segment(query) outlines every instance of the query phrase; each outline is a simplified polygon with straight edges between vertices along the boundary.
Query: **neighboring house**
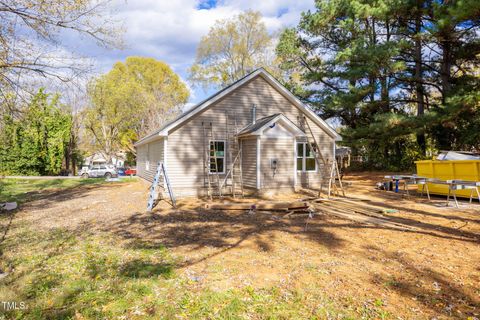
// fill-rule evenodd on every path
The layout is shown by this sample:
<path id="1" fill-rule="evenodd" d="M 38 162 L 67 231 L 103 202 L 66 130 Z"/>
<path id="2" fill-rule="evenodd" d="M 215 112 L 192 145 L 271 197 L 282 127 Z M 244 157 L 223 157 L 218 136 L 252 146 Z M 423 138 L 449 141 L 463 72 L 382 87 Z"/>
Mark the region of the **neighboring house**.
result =
<path id="1" fill-rule="evenodd" d="M 263 68 L 253 72 L 205 100 L 153 133 L 139 140 L 135 145 L 137 152 L 137 175 L 152 182 L 159 160 L 164 162 L 174 193 L 178 196 L 206 195 L 208 175 L 220 175 L 220 179 L 224 178 L 237 155 L 229 151 L 228 136 L 232 126 L 236 128 L 238 143 L 241 147 L 240 162 L 243 174 L 243 186 L 255 191 L 280 190 L 292 190 L 298 187 L 319 187 L 322 171 L 309 149 L 305 132 L 305 121 L 307 121 L 318 143 L 321 153 L 325 159 L 332 161 L 335 157 L 336 140 L 341 140 L 340 136 L 323 120 L 301 102 L 267 72 Z M 208 135 L 210 123 L 212 127 L 213 137 Z M 218 172 L 211 164 L 217 162 Z"/>
<path id="2" fill-rule="evenodd" d="M 95 153 L 85 158 L 83 164 L 82 163 L 82 168 L 88 168 L 95 165 L 107 165 L 107 161 L 102 154 L 98 153 Z M 111 158 L 111 164 L 118 168 L 124 167 L 124 164 L 126 159 L 126 155 L 124 152 L 120 152 Z"/>

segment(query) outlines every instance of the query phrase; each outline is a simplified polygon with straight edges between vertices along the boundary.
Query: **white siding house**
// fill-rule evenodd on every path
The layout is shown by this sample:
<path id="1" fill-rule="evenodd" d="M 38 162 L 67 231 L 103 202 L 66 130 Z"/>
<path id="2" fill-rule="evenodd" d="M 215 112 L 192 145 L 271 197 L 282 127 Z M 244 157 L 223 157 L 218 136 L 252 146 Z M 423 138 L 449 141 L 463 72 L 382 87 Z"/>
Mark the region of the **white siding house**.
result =
<path id="1" fill-rule="evenodd" d="M 325 159 L 334 160 L 335 141 L 341 138 L 329 125 L 295 97 L 275 79 L 263 69 L 259 69 L 200 103 L 173 121 L 151 134 L 138 141 L 135 145 L 137 149 L 137 175 L 149 181 L 153 179 L 158 161 L 164 161 L 175 195 L 204 195 L 206 191 L 206 174 L 218 174 L 223 178 L 233 160 L 228 156 L 230 147 L 227 142 L 227 133 L 234 123 L 237 130 L 237 137 L 242 149 L 241 163 L 243 174 L 243 185 L 255 191 L 261 191 L 275 189 L 294 189 L 299 186 L 308 187 L 318 187 L 322 172 L 309 151 L 305 133 L 304 118 L 308 123 L 318 144 L 318 148 Z M 218 160 L 221 165 L 218 173 L 205 172 L 206 149 L 210 144 L 210 138 L 205 138 L 205 128 L 212 126 L 213 138 L 219 148 L 224 148 Z"/>

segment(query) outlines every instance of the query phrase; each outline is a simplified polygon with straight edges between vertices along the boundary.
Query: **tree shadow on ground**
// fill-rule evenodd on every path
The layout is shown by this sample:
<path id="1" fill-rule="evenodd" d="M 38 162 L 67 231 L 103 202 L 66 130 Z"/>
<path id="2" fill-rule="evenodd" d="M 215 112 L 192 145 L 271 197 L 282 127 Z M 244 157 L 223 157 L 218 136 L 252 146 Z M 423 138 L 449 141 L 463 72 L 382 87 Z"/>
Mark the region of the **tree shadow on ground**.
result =
<path id="1" fill-rule="evenodd" d="M 22 237 L 22 239 L 17 241 L 16 245 L 29 242 L 36 242 L 40 243 L 41 247 L 39 251 L 42 255 L 41 259 L 32 263 L 30 267 L 19 272 L 17 271 L 11 274 L 7 279 L 7 283 L 12 283 L 26 275 L 38 270 L 44 270 L 49 260 L 64 254 L 73 246 L 76 244 L 77 238 L 86 232 L 85 225 L 75 230 L 69 230 L 61 228 L 55 228 L 48 231 L 46 235 L 37 233 L 33 231 L 26 233 L 17 234 L 16 237 Z M 3 254 L 3 251 L 0 252 L 0 258 Z M 4 247 L 0 246 L 2 251 Z"/>
<path id="2" fill-rule="evenodd" d="M 15 216 L 17 209 L 14 210 L 9 212 L 8 211 L 2 212 L 4 211 L 0 211 L 0 216 L 1 214 L 0 221 L 5 225 L 2 225 L 2 228 L 0 240 L 0 250 L 1 250 L 1 246 L 2 244 L 5 240 L 10 229 L 12 225 L 13 220 Z M 7 221 L 5 222 L 7 223 L 3 223 L 3 220 Z M 0 258 L 1 256 L 1 251 L 0 252 Z"/>
<path id="3" fill-rule="evenodd" d="M 362 199 L 360 196 L 358 199 L 364 200 L 369 204 L 381 207 L 403 211 L 407 210 L 400 205 L 393 204 L 393 201 L 401 201 L 406 199 L 398 198 L 406 194 L 403 193 L 398 194 L 385 191 L 374 190 L 376 197 L 381 198 L 381 200 Z M 408 213 L 415 214 L 419 214 L 427 216 L 449 220 L 456 220 L 464 222 L 480 223 L 480 219 L 462 217 L 457 215 L 434 213 L 429 211 L 416 209 L 412 208 L 408 208 Z M 410 190 L 410 194 L 408 200 L 413 201 L 419 204 L 427 206 L 439 202 L 446 203 L 446 196 L 431 195 L 432 201 L 428 201 L 424 195 L 423 199 L 418 192 Z M 297 192 L 306 196 L 316 198 L 318 195 L 319 189 L 302 189 Z M 471 205 L 475 207 L 470 210 L 476 210 L 480 214 L 480 204 L 475 205 L 475 202 Z M 450 207 L 451 211 L 457 210 L 453 207 Z M 347 190 L 347 198 L 351 198 L 349 195 Z M 357 197 L 353 197 L 354 200 Z"/>
<path id="4" fill-rule="evenodd" d="M 125 277 L 134 278 L 147 278 L 161 276 L 165 278 L 171 278 L 174 272 L 174 267 L 172 264 L 164 263 L 153 263 L 144 261 L 144 260 L 137 259 L 128 262 L 124 264 L 120 267 L 120 275 Z"/>
<path id="5" fill-rule="evenodd" d="M 409 213 L 409 217 L 403 217 L 385 213 L 384 216 L 393 222 L 415 227 L 418 228 L 420 233 L 436 236 L 447 237 L 451 237 L 452 239 L 476 242 L 480 242 L 480 234 L 463 230 L 459 228 L 444 226 L 439 224 L 427 223 L 423 221 L 422 216 L 426 216 L 443 219 L 460 221 L 466 224 L 469 223 L 480 224 L 480 220 L 476 219 L 471 219 L 463 217 L 433 213 L 425 210 L 405 208 L 399 205 L 392 205 L 390 202 L 387 206 L 385 202 L 375 201 L 367 201 L 368 204 L 388 209 L 392 209 L 400 211 L 405 211 Z"/>
<path id="6" fill-rule="evenodd" d="M 449 239 L 473 242 L 480 242 L 480 233 L 469 232 L 455 227 L 450 227 L 432 223 L 427 223 L 422 220 L 422 215 L 436 218 L 440 218 L 448 220 L 455 220 L 463 222 L 466 224 L 469 223 L 480 224 L 480 219 L 473 219 L 457 216 L 434 213 L 424 210 L 407 208 L 397 205 L 393 205 L 389 202 L 387 203 L 373 200 L 369 200 L 364 202 L 369 205 L 373 205 L 381 208 L 397 210 L 403 212 L 407 212 L 410 214 L 408 218 L 386 213 L 382 213 L 388 220 L 396 223 L 414 227 L 418 229 L 417 231 L 403 231 L 422 234 Z M 308 195 L 312 196 L 312 192 L 308 190 L 301 190 L 302 194 Z M 349 198 L 353 200 L 361 200 L 361 198 Z M 392 195 L 386 195 L 386 200 Z M 377 227 L 381 229 L 385 227 Z"/>
<path id="7" fill-rule="evenodd" d="M 312 241 L 333 250 L 343 246 L 343 240 L 332 233 L 325 230 L 322 226 L 323 217 L 316 217 L 317 223 L 309 223 L 307 230 L 305 231 L 306 221 L 305 217 L 282 218 L 282 214 L 268 213 L 259 212 L 255 214 L 249 214 L 244 211 L 207 211 L 200 206 L 192 209 L 171 210 L 149 214 L 137 212 L 128 218 L 107 225 L 99 226 L 102 232 L 109 232 L 128 241 L 128 246 L 133 246 L 140 249 L 159 248 L 174 248 L 183 247 L 192 252 L 207 247 L 217 249 L 214 253 L 195 260 L 190 260 L 178 266 L 181 267 L 195 264 L 240 246 L 249 240 L 256 246 L 257 250 L 268 252 L 273 250 L 272 243 L 276 241 L 277 231 L 283 232 L 305 240 Z"/>
<path id="8" fill-rule="evenodd" d="M 420 302 L 422 305 L 438 314 L 442 314 L 449 317 L 457 317 L 465 319 L 469 317 L 478 315 L 480 308 L 480 299 L 474 295 L 476 294 L 465 289 L 462 283 L 457 283 L 453 282 L 440 273 L 429 267 L 420 267 L 415 261 L 407 259 L 403 254 L 396 252 L 391 252 L 383 250 L 378 247 L 370 248 L 364 247 L 365 250 L 373 249 L 382 261 L 386 261 L 389 265 L 399 265 L 404 271 L 402 277 L 392 278 L 385 275 L 375 274 L 371 275 L 371 282 L 377 285 L 386 286 L 389 290 L 393 290 L 402 296 L 412 300 Z M 457 311 L 461 311 L 460 315 Z"/>
<path id="9" fill-rule="evenodd" d="M 195 260 L 186 261 L 179 267 L 195 264 L 243 245 L 248 240 L 249 245 L 254 244 L 258 250 L 267 252 L 273 250 L 272 244 L 277 236 L 282 232 L 304 240 L 311 241 L 332 250 L 345 246 L 344 240 L 338 237 L 335 232 L 327 231 L 331 228 L 341 228 L 360 229 L 365 228 L 431 236 L 441 238 L 476 243 L 480 243 L 480 235 L 473 232 L 422 221 L 420 215 L 418 219 L 384 215 L 391 221 L 416 228 L 415 230 L 401 231 L 390 227 L 367 225 L 353 222 L 345 223 L 332 222 L 332 216 L 315 215 L 313 219 L 308 219 L 305 215 L 291 218 L 283 218 L 284 213 L 274 212 L 258 212 L 254 214 L 248 214 L 246 210 L 230 211 L 205 209 L 203 202 L 199 199 L 193 205 L 185 206 L 180 203 L 178 209 L 165 209 L 157 210 L 150 214 L 137 212 L 127 218 L 111 223 L 94 226 L 104 232 L 111 233 L 128 241 L 131 245 L 135 245 L 139 248 L 176 248 L 183 247 L 192 252 L 205 247 L 216 249 L 214 253 Z M 374 202 L 368 202 L 387 208 L 395 208 Z M 414 210 L 419 214 L 429 214 L 421 210 Z M 237 200 L 238 203 L 246 200 Z"/>
<path id="10" fill-rule="evenodd" d="M 68 201 L 74 199 L 78 200 L 79 199 L 88 197 L 90 192 L 97 190 L 110 190 L 113 184 L 107 184 L 99 183 L 97 184 L 91 184 L 81 185 L 60 189 L 51 189 L 28 192 L 22 195 L 22 197 L 24 204 L 20 205 L 22 210 L 26 209 L 42 207 L 42 209 L 47 209 L 54 205 L 58 204 L 59 202 Z"/>
<path id="11" fill-rule="evenodd" d="M 427 216 L 449 220 L 455 220 L 463 222 L 470 222 L 480 224 L 480 219 L 470 218 L 463 217 L 449 214 L 445 214 L 435 213 L 423 210 L 409 208 L 408 212 L 412 214 L 419 214 Z M 391 199 L 391 197 L 386 196 L 381 198 L 385 200 L 384 202 L 372 201 L 367 202 L 373 205 L 381 206 L 385 206 L 385 202 Z M 412 198 L 411 200 L 426 206 L 435 203 L 426 199 L 421 202 L 417 201 L 421 198 Z M 390 201 L 389 201 L 387 207 L 393 209 L 402 210 L 406 209 L 400 205 L 395 205 Z M 440 201 L 446 203 L 446 197 L 441 198 L 440 195 L 434 199 L 432 195 L 432 200 Z M 453 207 L 449 207 L 449 212 L 460 210 Z M 477 207 L 477 212 L 480 213 L 480 204 L 478 205 L 472 204 Z M 415 197 L 414 195 L 410 195 L 410 197 Z"/>
<path id="12" fill-rule="evenodd" d="M 415 230 L 402 230 L 391 227 L 385 226 L 374 225 L 352 222 L 350 223 L 342 223 L 326 224 L 322 227 L 327 228 L 337 228 L 362 229 L 385 230 L 400 233 L 409 234 L 413 234 L 431 236 L 437 238 L 458 241 L 473 243 L 480 243 L 480 234 L 470 233 L 474 237 L 457 236 L 453 236 L 448 234 L 437 233 L 432 231 L 428 231 L 419 229 Z"/>

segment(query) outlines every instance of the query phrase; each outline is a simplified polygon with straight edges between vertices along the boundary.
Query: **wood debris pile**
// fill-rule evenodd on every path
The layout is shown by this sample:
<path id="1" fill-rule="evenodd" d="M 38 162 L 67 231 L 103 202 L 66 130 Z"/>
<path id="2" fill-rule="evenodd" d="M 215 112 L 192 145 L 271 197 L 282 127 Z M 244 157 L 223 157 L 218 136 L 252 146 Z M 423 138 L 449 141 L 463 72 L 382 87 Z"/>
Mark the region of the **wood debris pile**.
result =
<path id="1" fill-rule="evenodd" d="M 396 222 L 385 213 L 396 213 L 398 210 L 375 206 L 369 204 L 364 201 L 360 201 L 352 199 L 337 198 L 335 199 L 320 199 L 312 202 L 312 206 L 319 212 L 332 215 L 341 218 L 365 224 L 371 224 L 406 231 L 415 230 L 416 228 L 405 224 Z"/>
<path id="2" fill-rule="evenodd" d="M 285 212 L 284 217 L 290 217 L 307 216 L 312 219 L 314 215 L 326 214 L 360 223 L 381 226 L 394 229 L 408 231 L 414 230 L 417 228 L 401 223 L 395 222 L 392 218 L 384 214 L 399 212 L 396 210 L 372 205 L 358 199 L 346 198 L 324 199 L 318 198 L 295 202 L 277 202 L 252 204 L 250 203 L 234 203 L 212 204 L 208 204 L 204 207 L 209 210 L 239 210 L 248 211 L 251 215 L 261 211 L 274 212 Z"/>

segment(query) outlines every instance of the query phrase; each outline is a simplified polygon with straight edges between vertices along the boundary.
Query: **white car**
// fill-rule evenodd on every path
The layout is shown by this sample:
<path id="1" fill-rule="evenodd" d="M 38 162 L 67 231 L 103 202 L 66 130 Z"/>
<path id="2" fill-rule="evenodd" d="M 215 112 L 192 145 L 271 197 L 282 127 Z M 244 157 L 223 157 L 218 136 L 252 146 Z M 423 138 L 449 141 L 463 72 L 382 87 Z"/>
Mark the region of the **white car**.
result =
<path id="1" fill-rule="evenodd" d="M 87 169 L 83 169 L 79 174 L 82 178 L 88 178 L 103 177 L 108 178 L 117 177 L 118 175 L 115 169 L 115 168 L 104 165 L 97 165 L 91 167 Z"/>

